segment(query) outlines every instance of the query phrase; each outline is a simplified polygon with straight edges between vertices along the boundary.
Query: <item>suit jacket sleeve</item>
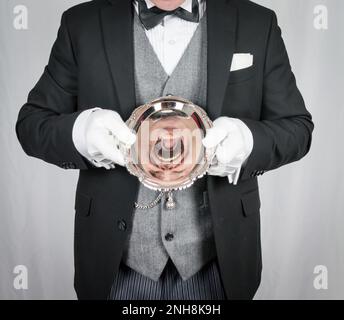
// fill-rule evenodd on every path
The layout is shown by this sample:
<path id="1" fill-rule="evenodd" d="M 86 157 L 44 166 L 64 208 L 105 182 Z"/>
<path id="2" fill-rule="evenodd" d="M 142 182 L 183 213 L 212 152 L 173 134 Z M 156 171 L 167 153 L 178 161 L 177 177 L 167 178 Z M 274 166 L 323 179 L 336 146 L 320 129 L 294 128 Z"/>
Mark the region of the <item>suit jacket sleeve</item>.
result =
<path id="1" fill-rule="evenodd" d="M 291 69 L 287 52 L 281 35 L 281 31 L 278 25 L 276 15 L 273 13 L 271 21 L 271 26 L 268 43 L 266 51 L 266 58 L 264 70 L 263 101 L 260 121 L 249 119 L 242 119 L 252 132 L 254 141 L 254 147 L 246 165 L 242 172 L 241 179 L 246 179 L 252 177 L 255 172 L 272 170 L 284 165 L 300 159 L 307 154 L 310 148 L 312 132 L 314 127 L 310 113 L 307 111 L 302 97 L 296 85 L 296 81 Z"/>
<path id="2" fill-rule="evenodd" d="M 17 136 L 24 150 L 28 155 L 39 158 L 47 162 L 66 168 L 72 168 L 87 169 L 88 167 L 86 162 L 78 152 L 75 147 L 72 140 L 72 131 L 74 122 L 81 111 L 77 112 L 77 64 L 68 30 L 66 14 L 63 14 L 60 27 L 57 38 L 53 46 L 48 65 L 46 67 L 43 74 L 36 85 L 29 94 L 27 103 L 20 110 L 16 126 L 16 130 Z M 65 166 L 69 163 L 69 167 Z"/>

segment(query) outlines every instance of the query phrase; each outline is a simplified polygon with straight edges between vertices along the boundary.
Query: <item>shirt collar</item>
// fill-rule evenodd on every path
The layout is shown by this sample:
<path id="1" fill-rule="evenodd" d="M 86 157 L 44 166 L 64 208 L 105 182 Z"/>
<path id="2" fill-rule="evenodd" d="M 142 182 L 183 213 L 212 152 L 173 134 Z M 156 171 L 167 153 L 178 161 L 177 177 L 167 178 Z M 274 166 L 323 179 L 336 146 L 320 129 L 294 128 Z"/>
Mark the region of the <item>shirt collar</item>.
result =
<path id="1" fill-rule="evenodd" d="M 192 12 L 192 0 L 186 0 L 179 6 L 182 8 L 190 12 Z M 145 0 L 146 4 L 147 4 L 147 8 L 149 9 L 155 6 L 155 4 L 150 0 Z"/>

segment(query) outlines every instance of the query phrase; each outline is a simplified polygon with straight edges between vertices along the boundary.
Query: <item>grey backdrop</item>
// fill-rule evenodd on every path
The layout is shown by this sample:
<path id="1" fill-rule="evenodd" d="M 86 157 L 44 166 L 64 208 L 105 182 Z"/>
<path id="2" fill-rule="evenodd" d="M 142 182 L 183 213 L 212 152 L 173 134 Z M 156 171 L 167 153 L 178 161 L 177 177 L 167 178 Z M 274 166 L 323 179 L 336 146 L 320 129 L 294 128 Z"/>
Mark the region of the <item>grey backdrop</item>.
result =
<path id="1" fill-rule="evenodd" d="M 299 86 L 316 123 L 313 146 L 310 154 L 302 161 L 267 174 L 260 180 L 262 204 L 262 238 L 264 271 L 257 299 L 344 299 L 344 186 L 343 181 L 344 165 L 343 133 L 344 113 L 343 103 L 344 49 L 344 0 L 258 0 L 262 4 L 276 10 Z M 76 299 L 73 287 L 73 229 L 74 217 L 73 204 L 77 172 L 63 170 L 35 159 L 29 158 L 22 151 L 16 139 L 14 128 L 18 110 L 25 101 L 28 93 L 40 76 L 47 61 L 51 46 L 56 37 L 57 30 L 62 12 L 69 7 L 82 1 L 72 0 L 1 0 L 0 5 L 0 174 L 0 299 Z M 16 30 L 13 24 L 14 16 L 13 10 L 19 3 L 28 7 L 28 30 Z M 16 265 L 25 265 L 28 269 L 28 290 L 16 290 L 13 285 L 14 274 L 13 270 Z M 314 269 L 318 264 L 328 267 L 328 290 L 316 290 L 313 285 Z M 322 4 L 328 8 L 328 30 L 318 30 L 314 26 L 314 7 Z"/>

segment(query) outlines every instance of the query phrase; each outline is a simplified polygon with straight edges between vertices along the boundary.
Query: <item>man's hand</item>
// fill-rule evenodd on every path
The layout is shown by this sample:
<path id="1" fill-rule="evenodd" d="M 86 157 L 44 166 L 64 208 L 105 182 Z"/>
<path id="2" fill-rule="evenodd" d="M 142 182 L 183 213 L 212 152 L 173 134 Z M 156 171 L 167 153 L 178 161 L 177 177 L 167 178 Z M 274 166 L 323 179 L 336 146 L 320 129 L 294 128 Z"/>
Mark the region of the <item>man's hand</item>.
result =
<path id="1" fill-rule="evenodd" d="M 73 138 L 75 145 L 79 152 L 96 166 L 108 169 L 113 169 L 116 164 L 123 166 L 125 165 L 125 160 L 119 147 L 121 143 L 128 147 L 135 143 L 136 139 L 136 135 L 131 132 L 118 113 L 111 110 L 94 109 L 92 110 L 88 110 L 77 119 L 73 130 Z"/>
<path id="2" fill-rule="evenodd" d="M 207 148 L 216 148 L 215 158 L 208 172 L 209 175 L 228 177 L 230 183 L 237 184 L 241 168 L 250 155 L 253 148 L 253 138 L 250 130 L 241 120 L 227 117 L 221 117 L 213 122 L 213 127 L 208 130 L 206 136 L 203 140 L 203 145 Z"/>

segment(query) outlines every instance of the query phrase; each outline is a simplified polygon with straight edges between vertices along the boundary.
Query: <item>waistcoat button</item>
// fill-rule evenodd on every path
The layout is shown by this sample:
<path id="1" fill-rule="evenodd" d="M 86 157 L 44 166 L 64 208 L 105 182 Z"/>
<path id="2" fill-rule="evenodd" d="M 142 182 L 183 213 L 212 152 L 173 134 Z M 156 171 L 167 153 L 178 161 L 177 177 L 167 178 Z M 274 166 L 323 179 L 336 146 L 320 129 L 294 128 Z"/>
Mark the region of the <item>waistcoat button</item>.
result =
<path id="1" fill-rule="evenodd" d="M 165 236 L 165 240 L 168 241 L 172 241 L 174 237 L 175 236 L 171 233 L 167 233 Z"/>

